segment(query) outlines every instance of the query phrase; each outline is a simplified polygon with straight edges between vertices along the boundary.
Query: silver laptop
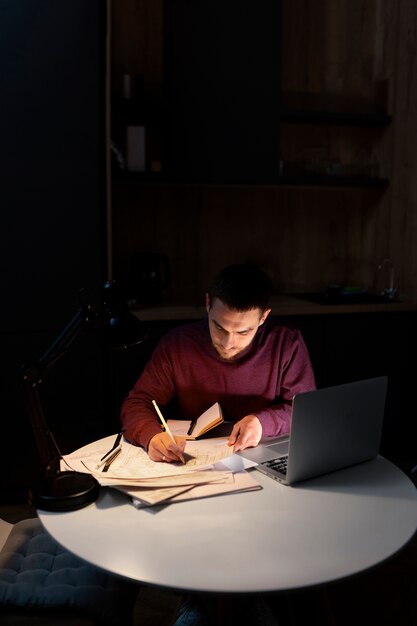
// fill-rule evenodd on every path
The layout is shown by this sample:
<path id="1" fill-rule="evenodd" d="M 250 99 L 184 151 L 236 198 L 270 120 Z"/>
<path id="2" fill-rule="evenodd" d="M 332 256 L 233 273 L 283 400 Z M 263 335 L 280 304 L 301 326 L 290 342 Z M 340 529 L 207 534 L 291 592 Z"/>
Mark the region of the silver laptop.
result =
<path id="1" fill-rule="evenodd" d="M 372 459 L 378 455 L 380 445 L 388 378 L 384 376 L 298 394 L 293 401 L 291 435 L 277 440 L 265 440 L 255 448 L 246 449 L 237 454 L 257 463 L 258 470 L 283 483 L 289 485 Z"/>

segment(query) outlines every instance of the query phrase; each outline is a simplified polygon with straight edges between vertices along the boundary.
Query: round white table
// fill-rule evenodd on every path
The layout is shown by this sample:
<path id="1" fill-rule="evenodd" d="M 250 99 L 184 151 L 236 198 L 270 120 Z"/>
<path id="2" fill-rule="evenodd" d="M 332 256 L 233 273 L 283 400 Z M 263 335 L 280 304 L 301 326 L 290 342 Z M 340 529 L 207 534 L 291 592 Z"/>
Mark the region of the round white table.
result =
<path id="1" fill-rule="evenodd" d="M 138 510 L 131 503 L 127 496 L 111 488 L 103 488 L 96 502 L 78 511 L 59 513 L 38 511 L 42 524 L 55 539 L 71 552 L 108 571 L 139 582 L 179 590 L 224 593 L 237 593 L 281 591 L 303 588 L 344 578 L 380 563 L 400 550 L 413 535 L 417 527 L 417 498 L 415 486 L 401 470 L 381 456 L 374 460 L 291 487 L 282 485 L 255 471 L 254 475 L 264 489 L 258 491 L 227 495 Z"/>

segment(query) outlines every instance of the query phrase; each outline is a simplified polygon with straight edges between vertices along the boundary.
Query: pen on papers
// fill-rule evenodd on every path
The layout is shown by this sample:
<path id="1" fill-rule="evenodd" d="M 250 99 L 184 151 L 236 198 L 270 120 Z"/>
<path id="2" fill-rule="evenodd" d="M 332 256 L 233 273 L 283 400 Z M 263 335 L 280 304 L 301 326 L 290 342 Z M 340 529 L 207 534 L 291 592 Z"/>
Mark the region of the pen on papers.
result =
<path id="1" fill-rule="evenodd" d="M 197 419 L 193 419 L 195 420 L 192 420 L 189 428 L 186 435 L 191 436 L 194 429 L 196 425 L 197 421 Z"/>
<path id="2" fill-rule="evenodd" d="M 102 457 L 101 457 L 100 461 L 102 461 L 108 456 L 119 446 L 121 439 L 123 435 L 123 431 L 119 432 L 114 443 L 114 444 L 110 450 Z"/>
<path id="3" fill-rule="evenodd" d="M 113 460 L 121 450 L 122 449 L 120 443 L 116 448 L 112 448 L 100 461 L 96 466 L 96 470 L 103 466 L 105 466 L 108 462 Z"/>
<path id="4" fill-rule="evenodd" d="M 152 400 L 152 403 L 160 419 L 163 426 L 164 426 L 165 430 L 175 444 L 177 445 L 177 444 L 174 437 L 171 432 L 162 414 L 155 400 Z M 180 455 L 180 460 L 181 458 L 182 463 L 185 463 L 185 459 L 184 459 L 183 455 Z"/>
<path id="5" fill-rule="evenodd" d="M 121 447 L 118 447 L 110 457 L 105 461 L 104 466 L 102 470 L 102 472 L 107 472 L 110 466 L 118 455 L 119 455 L 121 451 Z"/>

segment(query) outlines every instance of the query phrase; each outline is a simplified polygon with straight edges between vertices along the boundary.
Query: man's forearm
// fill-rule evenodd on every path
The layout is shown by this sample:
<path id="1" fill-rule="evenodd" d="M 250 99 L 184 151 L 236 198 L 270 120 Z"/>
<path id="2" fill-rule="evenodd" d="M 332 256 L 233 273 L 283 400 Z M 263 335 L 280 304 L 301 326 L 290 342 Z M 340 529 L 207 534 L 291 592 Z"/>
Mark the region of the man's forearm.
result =
<path id="1" fill-rule="evenodd" d="M 256 413 L 262 427 L 262 437 L 270 437 L 282 435 L 289 433 L 291 428 L 292 403 L 282 402 L 262 410 Z"/>
<path id="2" fill-rule="evenodd" d="M 121 418 L 121 422 L 124 430 L 124 434 L 127 440 L 136 445 L 140 445 L 147 450 L 150 439 L 156 434 L 161 432 L 162 428 L 154 411 L 150 408 L 144 406 L 142 402 L 130 398 L 125 401 L 122 407 Z"/>

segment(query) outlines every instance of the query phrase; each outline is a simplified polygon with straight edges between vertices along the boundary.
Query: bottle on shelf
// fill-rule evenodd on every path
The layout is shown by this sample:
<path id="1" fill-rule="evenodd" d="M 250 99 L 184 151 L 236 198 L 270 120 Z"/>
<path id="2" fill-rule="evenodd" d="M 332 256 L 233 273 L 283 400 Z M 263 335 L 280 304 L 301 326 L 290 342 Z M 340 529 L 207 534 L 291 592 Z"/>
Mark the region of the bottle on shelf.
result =
<path id="1" fill-rule="evenodd" d="M 130 74 L 123 74 L 123 92 L 124 108 L 126 112 L 125 127 L 125 142 L 126 166 L 128 171 L 135 172 L 145 172 L 146 168 L 146 127 L 144 117 L 144 86 L 143 75 L 136 75 L 133 79 Z"/>

